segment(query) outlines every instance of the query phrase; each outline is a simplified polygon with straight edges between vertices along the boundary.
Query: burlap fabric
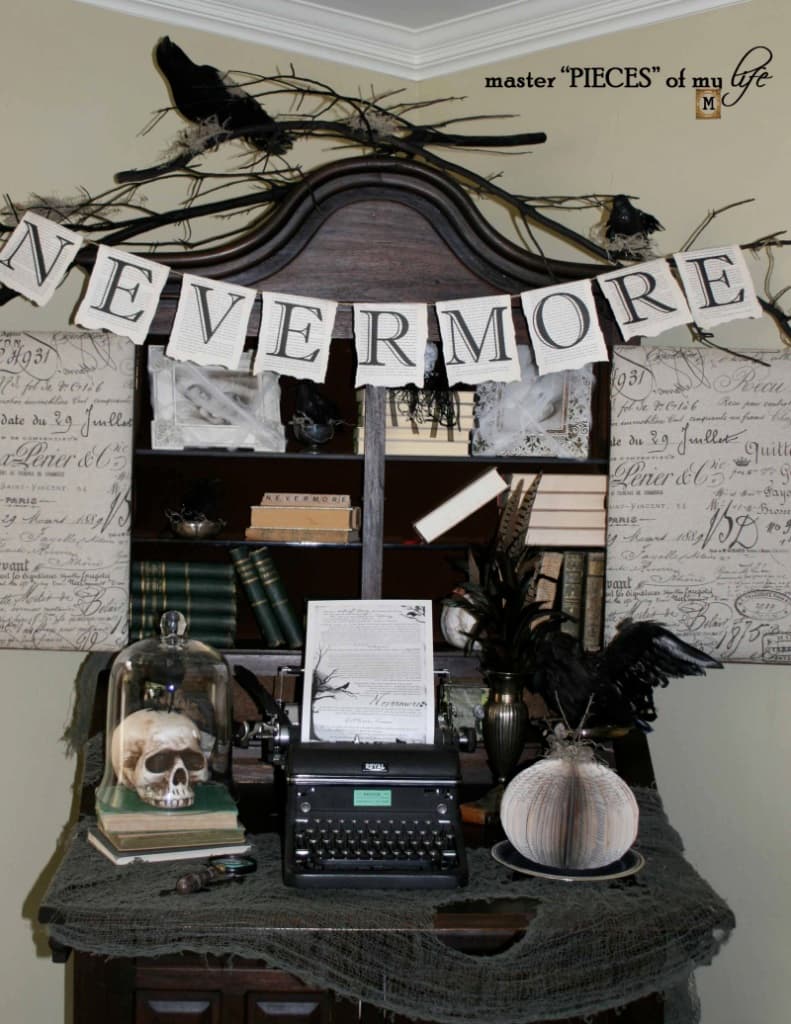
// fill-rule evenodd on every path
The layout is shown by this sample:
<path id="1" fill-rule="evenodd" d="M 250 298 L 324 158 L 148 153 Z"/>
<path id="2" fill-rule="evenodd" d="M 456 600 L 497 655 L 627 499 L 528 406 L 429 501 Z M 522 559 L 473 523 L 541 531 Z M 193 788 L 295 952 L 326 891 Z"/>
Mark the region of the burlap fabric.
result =
<path id="1" fill-rule="evenodd" d="M 495 862 L 486 849 L 469 851 L 471 884 L 455 892 L 329 890 L 301 892 L 281 883 L 279 842 L 275 835 L 254 838 L 259 869 L 239 884 L 226 883 L 187 897 L 172 891 L 176 878 L 186 870 L 183 863 L 135 864 L 118 869 L 89 846 L 84 836 L 91 819 L 80 821 L 68 839 L 63 860 L 43 902 L 52 938 L 67 946 L 109 956 L 155 956 L 185 951 L 256 959 L 291 972 L 310 984 L 415 1018 L 455 1024 L 518 1024 L 583 1015 L 624 1004 L 654 991 L 668 994 L 666 1020 L 687 1024 L 698 1019 L 694 1000 L 687 997 L 693 970 L 711 960 L 735 924 L 728 906 L 683 858 L 681 840 L 668 823 L 656 791 L 635 790 L 642 813 L 638 847 L 647 860 L 644 870 L 620 881 L 572 884 L 517 875 Z M 512 946 L 493 956 L 474 956 L 449 948 L 431 930 L 437 907 L 459 900 L 504 898 L 511 895 L 539 900 L 537 916 Z"/>

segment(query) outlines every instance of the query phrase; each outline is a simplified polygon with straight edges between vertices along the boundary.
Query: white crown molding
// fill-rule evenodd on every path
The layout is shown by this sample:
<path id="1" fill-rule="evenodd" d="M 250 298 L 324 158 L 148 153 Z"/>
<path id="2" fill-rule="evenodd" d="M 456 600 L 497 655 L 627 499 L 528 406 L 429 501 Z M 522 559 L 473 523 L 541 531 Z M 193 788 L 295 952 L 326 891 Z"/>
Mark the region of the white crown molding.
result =
<path id="1" fill-rule="evenodd" d="M 77 0 L 132 15 L 237 38 L 283 50 L 377 71 L 416 81 L 602 35 L 744 3 L 750 0 L 516 0 L 481 12 L 438 22 L 417 30 L 376 19 L 351 14 L 306 0 Z"/>

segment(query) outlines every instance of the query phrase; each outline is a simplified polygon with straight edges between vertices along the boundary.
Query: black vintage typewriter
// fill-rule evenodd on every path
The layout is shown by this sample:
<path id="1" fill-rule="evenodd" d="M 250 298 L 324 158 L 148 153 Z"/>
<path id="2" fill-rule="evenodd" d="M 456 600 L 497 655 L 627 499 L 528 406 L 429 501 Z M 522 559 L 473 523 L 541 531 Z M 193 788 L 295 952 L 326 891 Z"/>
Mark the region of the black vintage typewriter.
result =
<path id="1" fill-rule="evenodd" d="M 457 751 L 449 746 L 426 744 L 369 744 L 312 742 L 293 744 L 288 757 L 283 875 L 286 884 L 298 887 L 332 887 L 455 888 L 467 882 L 467 868 L 458 805 L 459 760 Z"/>

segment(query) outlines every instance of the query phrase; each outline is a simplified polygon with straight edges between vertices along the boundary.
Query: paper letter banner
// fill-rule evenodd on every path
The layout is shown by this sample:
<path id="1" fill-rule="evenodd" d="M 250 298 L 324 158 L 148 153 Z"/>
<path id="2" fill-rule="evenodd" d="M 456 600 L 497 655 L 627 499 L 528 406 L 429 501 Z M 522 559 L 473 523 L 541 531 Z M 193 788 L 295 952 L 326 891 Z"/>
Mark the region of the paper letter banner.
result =
<path id="1" fill-rule="evenodd" d="M 532 341 L 539 375 L 570 369 L 577 369 L 592 362 L 608 360 L 607 346 L 600 329 L 590 280 L 586 279 L 522 293 L 521 298 L 530 336 Z"/>
<path id="2" fill-rule="evenodd" d="M 424 381 L 424 364 L 428 324 L 427 307 L 423 304 L 389 304 L 354 304 L 354 329 L 357 364 L 355 387 L 369 384 L 392 387 L 414 384 L 420 387 Z"/>
<path id="3" fill-rule="evenodd" d="M 169 267 L 117 249 L 100 244 L 85 296 L 75 315 L 75 323 L 90 329 L 105 329 L 129 338 L 138 346 L 144 343 L 157 308 L 159 297 L 169 275 Z"/>
<path id="4" fill-rule="evenodd" d="M 20 293 L 40 306 L 48 302 L 61 282 L 84 240 L 80 235 L 37 214 L 27 212 L 9 238 L 0 255 L 0 283 Z"/>
<path id="5" fill-rule="evenodd" d="M 521 379 L 512 314 L 510 294 L 469 299 L 444 301 L 435 303 L 449 384 L 491 381 L 509 382 Z"/>
<path id="6" fill-rule="evenodd" d="M 684 294 L 664 259 L 658 259 L 603 275 L 596 278 L 612 310 L 625 342 L 634 336 L 654 337 L 666 330 L 689 323 L 692 319 Z"/>
<path id="7" fill-rule="evenodd" d="M 332 300 L 318 299 L 275 293 L 262 293 L 262 308 L 258 347 L 254 365 L 254 374 L 269 371 L 318 382 L 325 380 L 335 316 L 338 303 Z"/>
<path id="8" fill-rule="evenodd" d="M 255 290 L 191 275 L 184 275 L 178 305 L 170 338 L 166 350 L 167 356 L 184 361 L 188 360 L 200 365 L 214 365 L 236 370 L 243 350 L 249 318 L 257 294 Z"/>
<path id="9" fill-rule="evenodd" d="M 760 317 L 762 313 L 742 251 L 737 245 L 731 245 L 696 251 L 679 253 L 673 256 L 681 278 L 695 323 L 703 329 L 736 319 Z"/>

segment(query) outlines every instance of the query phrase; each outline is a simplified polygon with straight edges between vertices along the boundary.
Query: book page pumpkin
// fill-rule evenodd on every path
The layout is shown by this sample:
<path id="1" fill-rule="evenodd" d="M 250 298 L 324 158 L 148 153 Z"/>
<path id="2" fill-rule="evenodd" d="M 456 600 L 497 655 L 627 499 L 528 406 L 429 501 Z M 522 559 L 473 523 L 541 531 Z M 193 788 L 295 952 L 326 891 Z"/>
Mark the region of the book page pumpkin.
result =
<path id="1" fill-rule="evenodd" d="M 540 865 L 577 870 L 596 869 L 617 861 L 629 850 L 636 837 L 639 818 L 638 806 L 630 788 L 615 772 L 595 759 L 593 749 L 587 744 L 555 739 L 549 755 L 518 774 L 505 788 L 500 811 L 501 823 L 508 840 L 523 857 Z"/>

